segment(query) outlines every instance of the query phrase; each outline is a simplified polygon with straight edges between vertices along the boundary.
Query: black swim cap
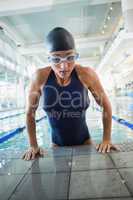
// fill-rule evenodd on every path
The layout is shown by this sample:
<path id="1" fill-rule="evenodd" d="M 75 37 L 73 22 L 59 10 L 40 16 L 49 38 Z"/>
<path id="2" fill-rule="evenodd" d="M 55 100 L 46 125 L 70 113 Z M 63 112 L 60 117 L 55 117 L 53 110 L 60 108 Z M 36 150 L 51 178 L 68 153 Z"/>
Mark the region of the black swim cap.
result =
<path id="1" fill-rule="evenodd" d="M 49 51 L 50 52 L 58 51 L 62 51 L 66 50 L 75 49 L 75 45 L 74 40 L 72 34 L 65 29 L 61 27 L 57 27 L 53 29 L 48 33 L 48 34 L 46 38 L 46 44 L 47 48 Z"/>

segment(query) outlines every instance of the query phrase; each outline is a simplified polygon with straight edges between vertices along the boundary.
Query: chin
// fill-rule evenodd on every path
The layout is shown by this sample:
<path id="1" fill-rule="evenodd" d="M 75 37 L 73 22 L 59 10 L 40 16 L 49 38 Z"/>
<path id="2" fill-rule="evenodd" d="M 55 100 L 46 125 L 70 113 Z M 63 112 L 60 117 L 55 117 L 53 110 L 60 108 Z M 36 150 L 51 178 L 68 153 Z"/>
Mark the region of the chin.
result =
<path id="1" fill-rule="evenodd" d="M 70 76 L 70 72 L 68 72 L 64 74 L 60 73 L 60 77 L 63 78 L 68 78 Z"/>

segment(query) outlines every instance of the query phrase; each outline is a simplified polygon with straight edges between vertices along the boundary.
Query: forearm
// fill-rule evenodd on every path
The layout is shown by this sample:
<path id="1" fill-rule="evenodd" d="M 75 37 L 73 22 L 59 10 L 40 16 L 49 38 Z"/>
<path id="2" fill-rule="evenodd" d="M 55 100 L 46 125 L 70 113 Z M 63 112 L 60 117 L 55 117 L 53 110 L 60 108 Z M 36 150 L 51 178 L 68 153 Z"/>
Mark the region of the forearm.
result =
<path id="1" fill-rule="evenodd" d="M 38 147 L 36 146 L 38 146 L 37 142 L 36 133 L 36 128 L 35 115 L 31 113 L 29 114 L 27 114 L 26 117 L 27 133 L 28 132 L 30 146 Z"/>
<path id="2" fill-rule="evenodd" d="M 112 122 L 112 111 L 111 106 L 106 107 L 108 108 L 103 108 L 102 118 L 103 124 L 103 140 L 106 141 L 104 140 L 109 141 L 111 140 L 111 136 Z"/>

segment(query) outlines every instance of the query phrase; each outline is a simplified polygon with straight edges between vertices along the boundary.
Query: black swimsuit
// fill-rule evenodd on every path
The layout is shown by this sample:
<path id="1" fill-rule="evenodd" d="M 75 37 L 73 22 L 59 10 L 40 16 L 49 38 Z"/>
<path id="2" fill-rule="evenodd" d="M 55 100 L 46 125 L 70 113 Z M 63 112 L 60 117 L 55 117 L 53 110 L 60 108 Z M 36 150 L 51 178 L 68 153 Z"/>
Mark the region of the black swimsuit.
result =
<path id="1" fill-rule="evenodd" d="M 43 88 L 43 94 L 42 92 L 43 100 L 43 108 L 46 112 L 49 120 L 50 125 L 52 129 L 52 142 L 60 146 L 65 146 L 78 145 L 83 144 L 86 140 L 90 138 L 89 131 L 87 126 L 85 117 L 86 111 L 90 103 L 90 101 L 88 95 L 88 91 L 83 85 L 80 81 L 78 77 L 75 69 L 74 69 L 71 74 L 71 81 L 69 85 L 65 86 L 60 86 L 57 82 L 55 74 L 53 70 L 52 69 L 50 73 L 46 83 Z"/>

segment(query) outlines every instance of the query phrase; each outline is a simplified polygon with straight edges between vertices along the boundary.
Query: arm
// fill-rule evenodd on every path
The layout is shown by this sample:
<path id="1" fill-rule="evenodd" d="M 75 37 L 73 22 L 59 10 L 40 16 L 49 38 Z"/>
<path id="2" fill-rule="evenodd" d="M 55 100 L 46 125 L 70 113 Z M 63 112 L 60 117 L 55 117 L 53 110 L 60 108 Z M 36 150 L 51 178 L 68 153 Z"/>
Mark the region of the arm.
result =
<path id="1" fill-rule="evenodd" d="M 111 140 L 111 136 L 112 120 L 112 111 L 111 104 L 105 92 L 97 75 L 95 71 L 92 71 L 92 78 L 89 85 L 89 89 L 94 97 L 98 105 L 102 107 L 103 109 L 102 114 L 103 130 L 103 141 L 107 141 L 110 142 Z"/>
<path id="2" fill-rule="evenodd" d="M 30 86 L 28 97 L 27 107 L 26 112 L 26 124 L 29 138 L 29 142 L 31 147 L 38 147 L 36 136 L 36 129 L 35 114 L 38 107 L 40 97 L 41 93 L 40 86 L 38 83 L 37 79 L 37 75 L 34 76 L 36 76 L 34 80 L 32 82 Z"/>
<path id="3" fill-rule="evenodd" d="M 44 150 L 39 147 L 38 146 L 36 135 L 36 124 L 35 117 L 36 111 L 38 107 L 41 94 L 41 90 L 42 86 L 45 82 L 46 79 L 48 75 L 48 71 L 46 68 L 45 70 L 39 69 L 34 75 L 30 85 L 27 101 L 26 116 L 26 125 L 29 138 L 30 147 L 23 156 L 23 159 L 26 160 L 34 159 L 36 155 L 37 154 L 41 156 L 44 154 Z"/>
<path id="4" fill-rule="evenodd" d="M 102 143 L 96 146 L 96 147 L 98 151 L 103 153 L 108 152 L 110 152 L 110 149 L 118 150 L 111 142 L 111 137 L 112 119 L 112 111 L 111 104 L 106 94 L 100 81 L 98 76 L 95 71 L 89 68 L 88 69 L 88 87 L 95 99 L 98 105 L 100 105 L 103 109 L 102 115 L 103 129 L 103 139 Z"/>
<path id="5" fill-rule="evenodd" d="M 99 79 L 98 75 L 96 73 L 92 68 L 87 67 L 81 68 L 81 66 L 78 70 L 79 75 L 80 79 L 85 86 L 90 90 L 96 101 L 98 105 L 100 105 L 103 109 L 102 115 L 103 129 L 103 140 L 101 144 L 97 145 L 97 147 L 96 147 L 99 152 L 109 152 L 111 148 L 118 149 L 113 145 L 111 143 L 111 137 L 112 119 L 112 110 L 110 102 Z"/>

